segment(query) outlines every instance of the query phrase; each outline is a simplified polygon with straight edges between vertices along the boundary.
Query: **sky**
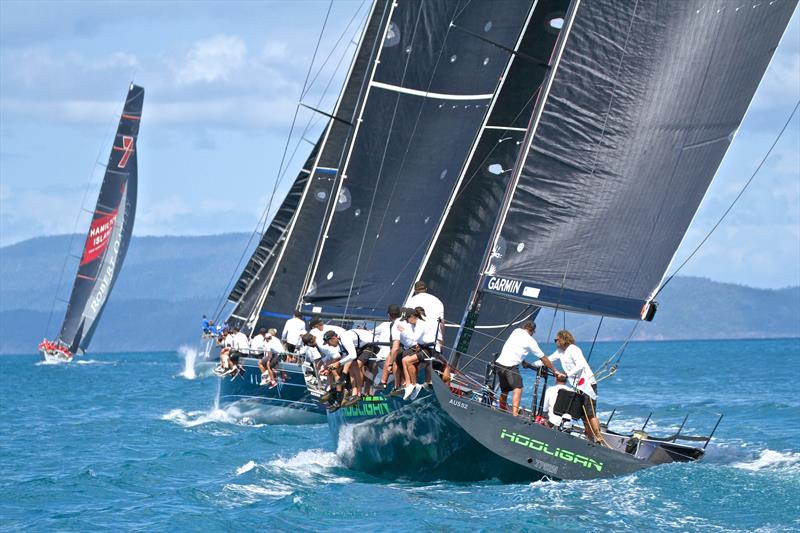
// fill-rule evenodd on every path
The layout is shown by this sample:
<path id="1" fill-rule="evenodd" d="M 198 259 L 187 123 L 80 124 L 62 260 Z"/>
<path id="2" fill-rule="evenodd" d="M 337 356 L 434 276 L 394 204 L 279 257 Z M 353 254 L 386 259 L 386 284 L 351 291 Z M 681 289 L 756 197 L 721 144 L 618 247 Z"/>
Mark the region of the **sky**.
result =
<path id="1" fill-rule="evenodd" d="M 89 216 L 79 206 L 92 207 L 128 84 L 131 80 L 147 89 L 139 142 L 139 195 L 134 234 L 141 235 L 200 235 L 254 230 L 268 205 L 277 206 L 323 125 L 319 115 L 297 106 L 298 102 L 331 111 L 370 2 L 360 0 L 228 1 L 45 2 L 0 0 L 0 247 L 37 236 L 85 231 Z M 796 115 L 761 171 L 728 217 L 681 273 L 763 288 L 800 285 L 800 116 Z M 771 145 L 800 96 L 800 17 L 796 11 L 750 108 L 673 263 L 673 269 L 689 255 L 731 203 Z"/>

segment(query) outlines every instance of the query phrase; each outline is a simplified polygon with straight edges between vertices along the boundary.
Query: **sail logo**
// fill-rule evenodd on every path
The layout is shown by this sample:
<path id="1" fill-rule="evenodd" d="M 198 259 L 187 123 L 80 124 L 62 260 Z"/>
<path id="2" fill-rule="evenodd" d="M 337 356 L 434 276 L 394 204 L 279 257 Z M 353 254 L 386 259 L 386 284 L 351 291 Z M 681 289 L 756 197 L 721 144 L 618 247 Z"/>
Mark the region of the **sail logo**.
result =
<path id="1" fill-rule="evenodd" d="M 603 469 L 603 463 L 590 458 L 570 451 L 557 448 L 553 451 L 550 450 L 547 443 L 519 434 L 502 429 L 500 436 L 501 439 L 506 439 L 513 443 L 542 453 L 559 459 L 569 463 L 577 464 L 589 469 L 595 469 L 600 473 Z"/>
<path id="2" fill-rule="evenodd" d="M 134 151 L 134 137 L 130 136 L 122 136 L 122 147 L 113 146 L 113 149 L 119 151 L 123 152 L 117 165 L 118 168 L 124 168 L 126 167 L 130 157 Z"/>
<path id="3" fill-rule="evenodd" d="M 490 290 L 501 292 L 517 294 L 522 287 L 522 281 L 493 277 L 489 281 L 487 287 Z"/>
<path id="4" fill-rule="evenodd" d="M 113 245 L 113 254 L 106 257 L 105 265 L 100 283 L 95 286 L 95 291 L 89 305 L 95 318 L 102 308 L 113 282 L 116 265 L 116 261 L 122 245 L 122 237 L 124 230 L 130 204 L 126 203 L 126 207 L 120 227 Z"/>
<path id="5" fill-rule="evenodd" d="M 117 209 L 114 212 L 104 215 L 93 220 L 91 224 L 80 266 L 83 266 L 95 260 L 102 255 L 107 247 L 115 225 L 117 217 Z"/>

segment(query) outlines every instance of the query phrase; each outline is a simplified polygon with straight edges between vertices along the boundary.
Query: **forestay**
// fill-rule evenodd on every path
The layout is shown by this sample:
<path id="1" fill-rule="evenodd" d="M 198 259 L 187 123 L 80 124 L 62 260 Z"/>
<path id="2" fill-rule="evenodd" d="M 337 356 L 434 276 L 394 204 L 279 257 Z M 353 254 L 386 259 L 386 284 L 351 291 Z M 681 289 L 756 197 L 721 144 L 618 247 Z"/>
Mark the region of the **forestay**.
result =
<path id="1" fill-rule="evenodd" d="M 492 41 L 508 49 L 515 46 L 530 9 L 530 2 L 427 2 L 407 0 L 396 2 L 371 81 L 366 102 L 338 196 L 338 206 L 329 223 L 305 301 L 308 311 L 339 315 L 369 317 L 384 316 L 387 304 L 404 302 L 452 193 L 510 58 L 508 51 L 487 41 Z"/>
<path id="2" fill-rule="evenodd" d="M 649 298 L 660 282 L 741 120 L 797 3 L 793 0 L 763 2 L 695 1 L 638 1 L 595 0 L 580 2 L 563 51 L 538 120 L 536 113 L 528 135 L 526 154 L 517 172 L 513 195 L 499 231 L 483 282 L 483 290 L 523 301 L 570 310 L 629 318 L 648 318 Z"/>
<path id="3" fill-rule="evenodd" d="M 257 290 L 253 289 L 247 293 L 258 297 L 238 305 L 233 318 L 240 321 L 246 320 L 255 332 L 261 327 L 280 327 L 297 306 L 318 246 L 322 227 L 330 212 L 347 205 L 341 196 L 337 203 L 335 192 L 342 175 L 340 168 L 353 139 L 353 123 L 363 105 L 368 75 L 371 71 L 389 15 L 390 3 L 386 0 L 377 0 L 372 7 L 355 53 L 343 88 L 332 114 L 336 119 L 331 119 L 323 135 L 318 152 L 303 167 L 310 171 L 310 178 L 306 180 L 288 227 L 280 228 L 282 241 L 274 248 L 275 260 L 260 268 Z M 242 276 L 249 275 L 246 269 Z"/>
<path id="4" fill-rule="evenodd" d="M 86 350 L 121 268 L 129 244 L 134 222 L 137 196 L 137 141 L 143 104 L 144 88 L 132 84 L 129 89 L 103 179 L 64 320 L 59 336 L 60 341 L 68 345 L 71 353 L 82 353 Z"/>

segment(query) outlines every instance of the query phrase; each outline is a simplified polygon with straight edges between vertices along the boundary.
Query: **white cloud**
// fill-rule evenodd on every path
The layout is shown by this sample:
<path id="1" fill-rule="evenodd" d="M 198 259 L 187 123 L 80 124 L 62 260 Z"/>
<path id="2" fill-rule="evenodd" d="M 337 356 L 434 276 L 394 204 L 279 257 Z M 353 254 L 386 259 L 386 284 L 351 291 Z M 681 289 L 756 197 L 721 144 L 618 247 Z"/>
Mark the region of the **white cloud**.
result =
<path id="1" fill-rule="evenodd" d="M 246 45 L 240 37 L 233 35 L 218 35 L 209 39 L 195 42 L 187 54 L 181 66 L 177 71 L 175 77 L 177 84 L 183 85 L 201 82 L 209 83 L 219 81 L 227 81 L 231 75 L 245 64 L 247 52 Z"/>

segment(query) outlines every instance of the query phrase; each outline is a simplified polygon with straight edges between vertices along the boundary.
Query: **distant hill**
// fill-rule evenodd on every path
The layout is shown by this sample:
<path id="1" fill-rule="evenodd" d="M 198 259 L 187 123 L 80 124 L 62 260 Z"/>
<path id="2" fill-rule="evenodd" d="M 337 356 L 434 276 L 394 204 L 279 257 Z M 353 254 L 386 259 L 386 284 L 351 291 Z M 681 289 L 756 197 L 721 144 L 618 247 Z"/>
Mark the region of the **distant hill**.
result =
<path id="1" fill-rule="evenodd" d="M 248 244 L 249 234 L 238 233 L 196 237 L 134 237 L 124 267 L 92 343 L 92 351 L 122 351 L 173 350 L 182 344 L 197 344 L 201 316 L 215 309 L 238 262 Z M 676 277 L 659 296 L 659 310 L 654 323 L 640 323 L 633 338 L 639 340 L 800 337 L 800 287 L 772 290 L 760 289 L 691 277 Z M 69 247 L 70 235 L 37 238 L 0 248 L 0 353 L 31 353 L 44 334 L 57 290 L 63 261 Z M 627 339 L 633 326 L 631 321 L 605 319 L 598 335 L 599 340 Z M 598 318 L 566 315 L 567 325 L 580 340 L 591 340 L 597 328 Z M 59 297 L 67 299 L 77 260 L 68 261 Z M 63 317 L 64 303 L 57 303 L 49 334 L 55 331 Z M 537 320 L 541 333 L 552 323 L 552 313 L 543 311 Z M 74 237 L 73 255 L 80 252 L 83 237 Z M 563 315 L 559 313 L 556 328 L 563 324 Z"/>

